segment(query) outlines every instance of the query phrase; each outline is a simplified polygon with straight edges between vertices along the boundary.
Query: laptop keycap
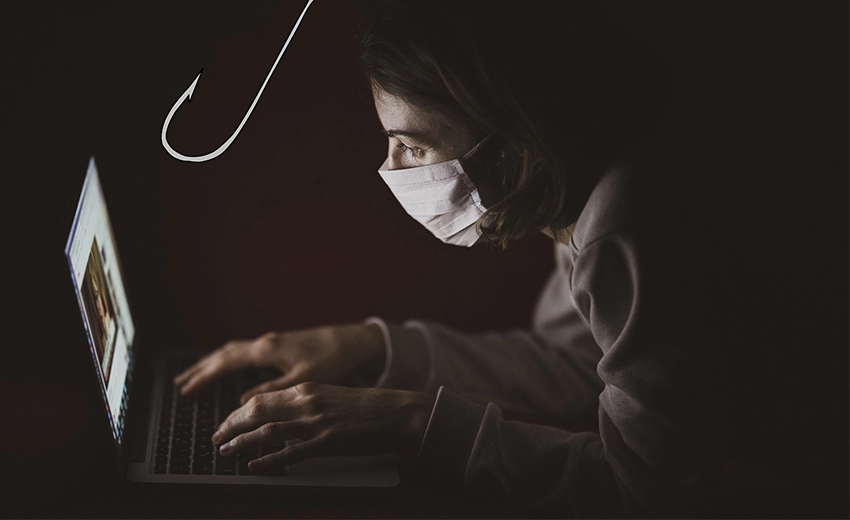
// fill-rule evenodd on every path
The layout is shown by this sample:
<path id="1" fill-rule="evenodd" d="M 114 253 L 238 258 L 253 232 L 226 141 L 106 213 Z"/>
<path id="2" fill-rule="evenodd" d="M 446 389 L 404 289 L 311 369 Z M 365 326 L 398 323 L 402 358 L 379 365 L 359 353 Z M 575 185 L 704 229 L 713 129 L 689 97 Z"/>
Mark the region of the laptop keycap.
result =
<path id="1" fill-rule="evenodd" d="M 256 458 L 255 456 L 251 456 L 244 452 L 237 455 L 238 473 L 241 475 L 249 475 L 250 471 L 248 467 L 248 462 L 254 458 Z"/>
<path id="2" fill-rule="evenodd" d="M 233 457 L 223 457 L 219 455 L 215 459 L 215 473 L 221 475 L 236 475 L 236 459 Z"/>
<path id="3" fill-rule="evenodd" d="M 155 473 L 207 475 L 249 475 L 248 462 L 265 454 L 280 450 L 280 446 L 253 450 L 231 457 L 223 457 L 217 451 L 211 440 L 212 435 L 220 423 L 224 421 L 231 412 L 240 406 L 239 398 L 243 392 L 271 378 L 279 376 L 279 372 L 272 370 L 253 370 L 231 375 L 218 381 L 195 396 L 187 398 L 180 395 L 170 382 L 173 376 L 193 364 L 194 359 L 169 360 L 163 394 L 162 407 L 157 428 L 157 437 L 153 469 Z"/>

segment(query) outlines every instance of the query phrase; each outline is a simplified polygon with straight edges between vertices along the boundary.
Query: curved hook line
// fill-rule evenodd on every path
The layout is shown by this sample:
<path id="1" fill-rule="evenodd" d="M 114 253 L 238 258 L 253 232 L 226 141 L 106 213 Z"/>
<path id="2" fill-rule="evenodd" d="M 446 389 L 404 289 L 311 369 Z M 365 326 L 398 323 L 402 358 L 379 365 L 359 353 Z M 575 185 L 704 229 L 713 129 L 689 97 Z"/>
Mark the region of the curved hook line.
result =
<path id="1" fill-rule="evenodd" d="M 186 156 L 176 151 L 169 145 L 166 135 L 171 119 L 183 102 L 188 99 L 191 103 L 191 97 L 203 71 L 201 71 L 188 88 L 178 99 L 169 112 L 164 122 L 161 135 L 161 141 L 163 146 L 170 155 L 178 160 L 190 162 L 204 162 L 212 159 L 222 154 L 233 142 L 247 121 L 257 103 L 274 71 L 295 33 L 308 9 L 314 0 L 307 0 L 307 3 L 292 30 L 247 112 L 235 131 L 219 148 L 207 154 L 199 156 Z"/>

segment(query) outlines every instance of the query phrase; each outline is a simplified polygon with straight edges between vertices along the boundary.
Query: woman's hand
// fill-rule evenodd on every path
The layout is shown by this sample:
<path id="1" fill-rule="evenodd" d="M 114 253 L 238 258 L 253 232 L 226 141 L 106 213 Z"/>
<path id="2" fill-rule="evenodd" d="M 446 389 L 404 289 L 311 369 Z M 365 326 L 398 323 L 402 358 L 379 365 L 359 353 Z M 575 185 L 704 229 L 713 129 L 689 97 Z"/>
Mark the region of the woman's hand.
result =
<path id="1" fill-rule="evenodd" d="M 231 456 L 245 449 L 271 445 L 280 445 L 289 440 L 301 438 L 301 442 L 249 462 L 249 471 L 259 473 L 270 472 L 308 458 L 326 456 L 374 455 L 419 450 L 436 396 L 419 392 L 366 388 L 352 388 L 310 383 L 302 383 L 287 389 L 255 395 L 226 419 L 212 438 L 223 456 Z"/>
<path id="2" fill-rule="evenodd" d="M 231 341 L 202 359 L 173 379 L 183 395 L 188 395 L 205 385 L 228 373 L 251 367 L 257 368 L 276 367 L 284 373 L 281 377 L 255 387 L 245 392 L 240 398 L 243 404 L 253 396 L 260 393 L 283 389 L 307 381 L 335 384 L 343 384 L 359 367 L 377 377 L 385 362 L 385 348 L 382 333 L 376 324 L 349 324 L 347 325 L 328 326 L 283 333 L 267 333 L 256 339 Z"/>

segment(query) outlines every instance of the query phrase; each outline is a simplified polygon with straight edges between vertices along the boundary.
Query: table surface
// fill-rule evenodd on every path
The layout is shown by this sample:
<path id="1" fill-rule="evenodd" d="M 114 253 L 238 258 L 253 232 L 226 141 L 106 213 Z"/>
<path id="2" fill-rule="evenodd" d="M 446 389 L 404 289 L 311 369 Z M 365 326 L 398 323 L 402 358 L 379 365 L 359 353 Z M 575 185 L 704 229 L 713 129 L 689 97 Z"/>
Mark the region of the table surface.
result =
<path id="1" fill-rule="evenodd" d="M 6 477 L 6 494 L 0 512 L 1 517 L 121 518 L 407 518 L 519 518 L 530 514 L 509 505 L 504 498 L 468 495 L 444 489 L 433 483 L 423 482 L 412 473 L 413 456 L 401 455 L 399 459 L 402 481 L 399 486 L 389 489 L 320 488 L 246 486 L 209 486 L 138 484 L 120 480 L 116 474 L 109 474 L 106 459 L 90 459 L 87 464 L 79 451 L 56 457 L 56 466 L 40 471 L 19 459 L 15 465 L 21 469 L 19 477 Z"/>

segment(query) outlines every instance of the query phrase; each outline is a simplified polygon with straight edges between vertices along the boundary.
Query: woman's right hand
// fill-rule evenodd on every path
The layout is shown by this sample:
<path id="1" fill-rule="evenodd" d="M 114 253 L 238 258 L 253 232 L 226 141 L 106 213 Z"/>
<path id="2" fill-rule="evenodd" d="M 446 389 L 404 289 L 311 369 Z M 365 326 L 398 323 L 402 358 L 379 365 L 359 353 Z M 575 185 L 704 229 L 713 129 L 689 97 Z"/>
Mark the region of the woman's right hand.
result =
<path id="1" fill-rule="evenodd" d="M 240 397 L 243 404 L 255 394 L 284 389 L 305 381 L 341 385 L 360 369 L 377 377 L 383 367 L 386 356 L 383 335 L 378 325 L 372 323 L 326 326 L 290 332 L 269 332 L 253 340 L 239 340 L 231 341 L 203 358 L 173 379 L 182 395 L 189 395 L 209 383 L 226 374 L 247 368 L 260 368 L 273 367 L 282 371 L 282 376 L 248 390 Z"/>

